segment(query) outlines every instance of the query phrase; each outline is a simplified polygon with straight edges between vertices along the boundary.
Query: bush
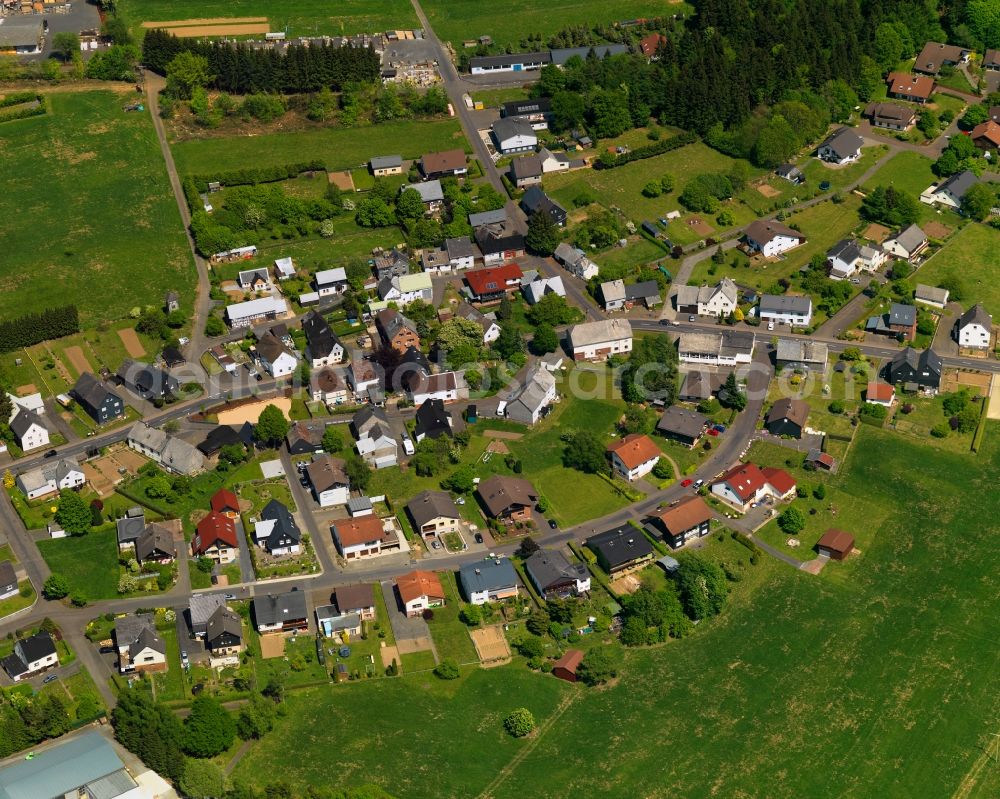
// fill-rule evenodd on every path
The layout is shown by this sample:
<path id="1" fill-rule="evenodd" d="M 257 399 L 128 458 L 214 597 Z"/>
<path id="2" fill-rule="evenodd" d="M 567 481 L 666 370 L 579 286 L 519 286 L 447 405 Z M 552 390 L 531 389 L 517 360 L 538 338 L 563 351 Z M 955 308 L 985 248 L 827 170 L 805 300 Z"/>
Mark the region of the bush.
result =
<path id="1" fill-rule="evenodd" d="M 503 720 L 504 728 L 509 735 L 516 738 L 524 737 L 530 734 L 534 730 L 536 725 L 535 720 L 532 714 L 527 708 L 522 707 L 514 710 Z"/>
<path id="2" fill-rule="evenodd" d="M 52 573 L 46 580 L 43 586 L 43 594 L 46 599 L 53 600 L 61 599 L 65 597 L 69 594 L 70 588 L 69 581 L 64 576 L 57 573 Z"/>
<path id="3" fill-rule="evenodd" d="M 457 679 L 460 675 L 460 671 L 458 666 L 452 659 L 444 659 L 434 668 L 433 673 L 439 678 L 445 680 L 452 680 Z"/>
<path id="4" fill-rule="evenodd" d="M 930 430 L 931 435 L 936 438 L 943 438 L 947 437 L 950 431 L 950 425 L 946 422 L 940 422 L 932 427 Z"/>
<path id="5" fill-rule="evenodd" d="M 829 403 L 828 409 L 830 413 L 835 414 L 844 414 L 845 406 L 843 402 L 839 400 L 835 400 Z"/>

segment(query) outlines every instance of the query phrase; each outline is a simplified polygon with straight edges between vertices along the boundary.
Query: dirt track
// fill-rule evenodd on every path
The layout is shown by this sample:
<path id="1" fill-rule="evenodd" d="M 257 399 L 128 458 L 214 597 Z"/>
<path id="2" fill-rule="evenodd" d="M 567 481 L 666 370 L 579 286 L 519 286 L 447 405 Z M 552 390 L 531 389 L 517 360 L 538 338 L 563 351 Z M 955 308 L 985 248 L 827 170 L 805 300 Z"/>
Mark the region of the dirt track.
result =
<path id="1" fill-rule="evenodd" d="M 231 24 L 257 23 L 268 22 L 268 17 L 221 17 L 219 18 L 196 18 L 168 21 L 147 21 L 142 23 L 142 28 L 168 28 Z"/>
<path id="2" fill-rule="evenodd" d="M 169 28 L 170 32 L 179 37 L 225 36 L 234 35 L 266 34 L 270 32 L 269 24 L 246 23 L 248 24 L 235 24 L 202 26 Z"/>

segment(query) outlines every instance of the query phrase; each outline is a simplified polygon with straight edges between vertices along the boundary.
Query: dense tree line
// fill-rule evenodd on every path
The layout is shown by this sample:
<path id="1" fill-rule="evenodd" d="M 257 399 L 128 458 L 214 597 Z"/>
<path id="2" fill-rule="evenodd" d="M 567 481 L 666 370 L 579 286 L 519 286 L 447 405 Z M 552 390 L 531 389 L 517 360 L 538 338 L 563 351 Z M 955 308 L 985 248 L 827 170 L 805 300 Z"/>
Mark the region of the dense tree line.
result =
<path id="1" fill-rule="evenodd" d="M 61 698 L 58 694 L 52 693 L 27 698 L 19 694 L 11 694 L 0 697 L 0 757 L 5 757 L 45 740 L 63 735 L 71 729 L 73 722 L 66 700 Z M 91 715 L 97 710 L 94 704 Z"/>
<path id="2" fill-rule="evenodd" d="M 0 352 L 8 352 L 44 341 L 74 334 L 80 331 L 78 309 L 74 305 L 67 305 L 43 310 L 0 322 Z"/>
<path id="3" fill-rule="evenodd" d="M 255 49 L 246 44 L 207 42 L 179 38 L 161 29 L 147 31 L 143 43 L 143 63 L 156 72 L 165 75 L 168 64 L 183 51 L 202 56 L 207 60 L 212 80 L 210 85 L 216 89 L 237 94 L 248 94 L 256 92 L 283 93 L 316 92 L 325 87 L 338 90 L 349 84 L 375 81 L 380 75 L 380 59 L 373 49 L 344 46 L 316 45 L 307 47 L 291 44 L 283 52 L 272 48 Z"/>

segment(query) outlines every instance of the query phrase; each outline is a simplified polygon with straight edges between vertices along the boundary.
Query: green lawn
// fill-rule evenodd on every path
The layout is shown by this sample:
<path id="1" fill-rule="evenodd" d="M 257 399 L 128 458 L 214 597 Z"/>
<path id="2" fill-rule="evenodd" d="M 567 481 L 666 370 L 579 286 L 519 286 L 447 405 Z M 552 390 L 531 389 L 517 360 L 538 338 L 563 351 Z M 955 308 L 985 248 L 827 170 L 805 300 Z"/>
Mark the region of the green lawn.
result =
<path id="1" fill-rule="evenodd" d="M 404 674 L 410 674 L 418 672 L 426 672 L 435 668 L 436 662 L 433 653 L 429 649 L 415 652 L 402 654 L 400 657 L 401 663 L 400 662 L 401 669 Z"/>
<path id="2" fill-rule="evenodd" d="M 563 29 L 575 26 L 591 27 L 641 17 L 649 17 L 682 11 L 686 8 L 678 4 L 667 7 L 652 6 L 642 0 L 619 0 L 613 4 L 590 0 L 556 0 L 543 4 L 528 0 L 516 0 L 504 6 L 484 6 L 476 0 L 427 0 L 422 6 L 436 34 L 443 40 L 451 41 L 459 54 L 463 51 L 462 42 L 467 39 L 475 39 L 483 35 L 490 35 L 497 46 L 511 45 L 517 50 L 522 40 L 537 34 L 547 37 Z"/>
<path id="3" fill-rule="evenodd" d="M 1000 231 L 982 224 L 969 224 L 956 234 L 911 277 L 912 281 L 937 286 L 946 278 L 957 278 L 962 287 L 962 296 L 952 295 L 951 300 L 960 301 L 965 307 L 980 301 L 996 319 L 1000 313 L 1000 282 L 996 278 L 996 270 L 1000 263 Z"/>
<path id="4" fill-rule="evenodd" d="M 267 17 L 272 31 L 287 30 L 288 36 L 339 35 L 418 27 L 418 23 L 411 5 L 405 0 L 339 0 L 334 6 L 323 0 L 304 0 L 293 5 L 276 5 L 266 0 L 211 0 L 201 3 L 190 0 L 123 0 L 117 5 L 119 13 L 134 30 L 139 31 L 142 21 L 163 21 L 236 17 Z"/>
<path id="5" fill-rule="evenodd" d="M 91 532 L 84 536 L 59 539 L 39 540 L 36 545 L 52 572 L 60 574 L 67 578 L 71 587 L 70 594 L 79 593 L 85 596 L 91 601 L 119 598 L 118 587 L 119 571 L 116 529 L 110 528 Z"/>
<path id="6" fill-rule="evenodd" d="M 6 599 L 0 600 L 0 618 L 4 617 L 30 606 L 35 600 L 36 594 L 30 580 L 26 579 L 19 582 L 19 593 Z M 22 595 L 20 591 L 25 591 L 27 595 Z"/>
<path id="7" fill-rule="evenodd" d="M 499 89 L 484 89 L 470 93 L 474 102 L 482 102 L 486 108 L 497 108 L 504 103 L 512 101 L 525 99 L 528 95 L 526 89 L 519 87 L 510 87 Z"/>
<path id="8" fill-rule="evenodd" d="M 901 433 L 931 442 L 935 446 L 959 453 L 969 453 L 972 443 L 973 433 L 962 433 L 956 430 L 949 432 L 945 438 L 935 438 L 930 436 L 930 429 L 936 425 L 948 421 L 949 417 L 944 410 L 943 404 L 944 400 L 943 396 L 932 398 L 925 398 L 912 395 L 898 394 L 899 403 L 913 405 L 912 413 L 903 414 L 897 405 L 894 416 L 888 424 Z M 972 391 L 972 397 L 977 392 Z"/>
<path id="9" fill-rule="evenodd" d="M 446 606 L 434 609 L 434 617 L 428 624 L 440 659 L 450 659 L 459 664 L 478 663 L 478 658 L 467 626 L 459 620 L 459 614 L 463 601 L 460 596 L 454 571 L 439 574 L 446 597 Z"/>
<path id="10" fill-rule="evenodd" d="M 349 169 L 361 166 L 373 156 L 383 154 L 399 154 L 406 158 L 417 158 L 426 152 L 458 148 L 470 149 L 455 118 L 441 121 L 407 121 L 357 128 L 338 128 L 326 127 L 287 133 L 273 133 L 250 137 L 213 137 L 175 142 L 171 145 L 178 170 L 183 174 L 209 175 L 223 171 L 243 168 L 249 162 L 261 167 L 301 162 L 305 157 L 324 160 L 328 169 Z"/>
<path id="11" fill-rule="evenodd" d="M 940 180 L 931 170 L 932 160 L 922 154 L 910 151 L 903 151 L 894 155 L 861 189 L 869 191 L 880 185 L 887 186 L 891 185 L 917 199 L 923 191 Z M 920 203 L 921 214 L 920 221 L 926 222 L 934 220 L 955 228 L 964 223 L 963 219 L 956 214 L 948 212 L 939 213 L 934 207 Z"/>
<path id="12" fill-rule="evenodd" d="M 77 304 L 83 325 L 124 317 L 132 307 L 147 304 L 160 305 L 168 288 L 179 291 L 185 303 L 190 303 L 196 278 L 178 212 L 148 113 L 122 113 L 121 106 L 128 96 L 110 91 L 75 92 L 51 93 L 52 114 L 5 124 L 0 146 L 0 177 L 6 199 L 0 202 L 0 232 L 5 256 L 0 261 L 0 315 L 7 317 L 64 303 Z"/>

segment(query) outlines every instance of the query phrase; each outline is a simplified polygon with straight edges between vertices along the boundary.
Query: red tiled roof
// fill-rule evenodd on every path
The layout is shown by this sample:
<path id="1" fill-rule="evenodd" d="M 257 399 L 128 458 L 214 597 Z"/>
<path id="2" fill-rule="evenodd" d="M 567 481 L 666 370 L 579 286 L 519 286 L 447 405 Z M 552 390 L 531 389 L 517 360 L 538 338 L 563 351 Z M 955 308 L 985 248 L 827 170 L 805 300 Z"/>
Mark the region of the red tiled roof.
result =
<path id="1" fill-rule="evenodd" d="M 373 514 L 368 516 L 361 516 L 351 519 L 344 519 L 334 522 L 338 538 L 344 547 L 355 546 L 369 542 L 382 540 L 384 536 L 383 524 L 381 519 Z"/>
<path id="2" fill-rule="evenodd" d="M 210 503 L 211 509 L 217 513 L 222 513 L 226 511 L 239 512 L 239 501 L 233 492 L 226 489 L 219 489 L 211 498 Z"/>
<path id="3" fill-rule="evenodd" d="M 764 475 L 756 465 L 751 463 L 738 464 L 721 476 L 716 482 L 728 484 L 740 499 L 745 502 L 753 498 L 766 481 Z"/>
<path id="4" fill-rule="evenodd" d="M 556 661 L 553 664 L 553 668 L 561 668 L 565 669 L 569 672 L 575 674 L 584 657 L 584 652 L 576 649 L 569 649 Z"/>
<path id="5" fill-rule="evenodd" d="M 405 604 L 422 596 L 431 598 L 444 599 L 444 593 L 439 578 L 434 572 L 417 570 L 400 576 L 395 580 L 401 598 Z"/>
<path id="6" fill-rule="evenodd" d="M 479 269 L 467 272 L 465 276 L 466 281 L 472 291 L 476 295 L 488 294 L 507 289 L 507 281 L 514 280 L 520 280 L 523 276 L 520 266 L 516 264 L 507 264 L 502 266 Z"/>
<path id="7" fill-rule="evenodd" d="M 782 469 L 771 467 L 765 467 L 760 470 L 767 483 L 777 491 L 779 495 L 783 496 L 796 488 L 797 483 L 793 477 Z"/>
<path id="8" fill-rule="evenodd" d="M 643 434 L 633 433 L 619 441 L 609 445 L 607 449 L 608 453 L 616 454 L 628 470 L 632 470 L 653 459 L 660 457 L 661 451 L 649 437 Z"/>
<path id="9" fill-rule="evenodd" d="M 894 387 L 888 384 L 874 381 L 868 383 L 866 391 L 866 400 L 870 402 L 888 402 L 894 397 Z"/>
<path id="10" fill-rule="evenodd" d="M 970 134 L 973 141 L 984 138 L 994 145 L 1000 145 L 1000 126 L 991 119 L 975 127 Z"/>
<path id="11" fill-rule="evenodd" d="M 712 511 L 700 496 L 693 496 L 685 499 L 675 506 L 660 513 L 659 518 L 665 529 L 672 534 L 679 534 L 698 526 L 712 518 Z"/>
<path id="12" fill-rule="evenodd" d="M 934 90 L 935 84 L 933 79 L 925 76 L 915 76 L 908 73 L 891 72 L 886 79 L 890 82 L 889 94 L 898 94 L 919 97 L 925 99 L 930 97 Z"/>
<path id="13" fill-rule="evenodd" d="M 659 33 L 654 32 L 641 39 L 639 43 L 639 47 L 642 54 L 648 57 L 654 55 L 662 42 L 666 42 L 666 37 Z"/>
<path id="14" fill-rule="evenodd" d="M 234 548 L 238 546 L 238 542 L 235 527 L 233 520 L 216 512 L 212 511 L 199 522 L 196 529 L 196 534 L 192 542 L 192 551 L 198 555 L 202 554 L 217 543 Z"/>

